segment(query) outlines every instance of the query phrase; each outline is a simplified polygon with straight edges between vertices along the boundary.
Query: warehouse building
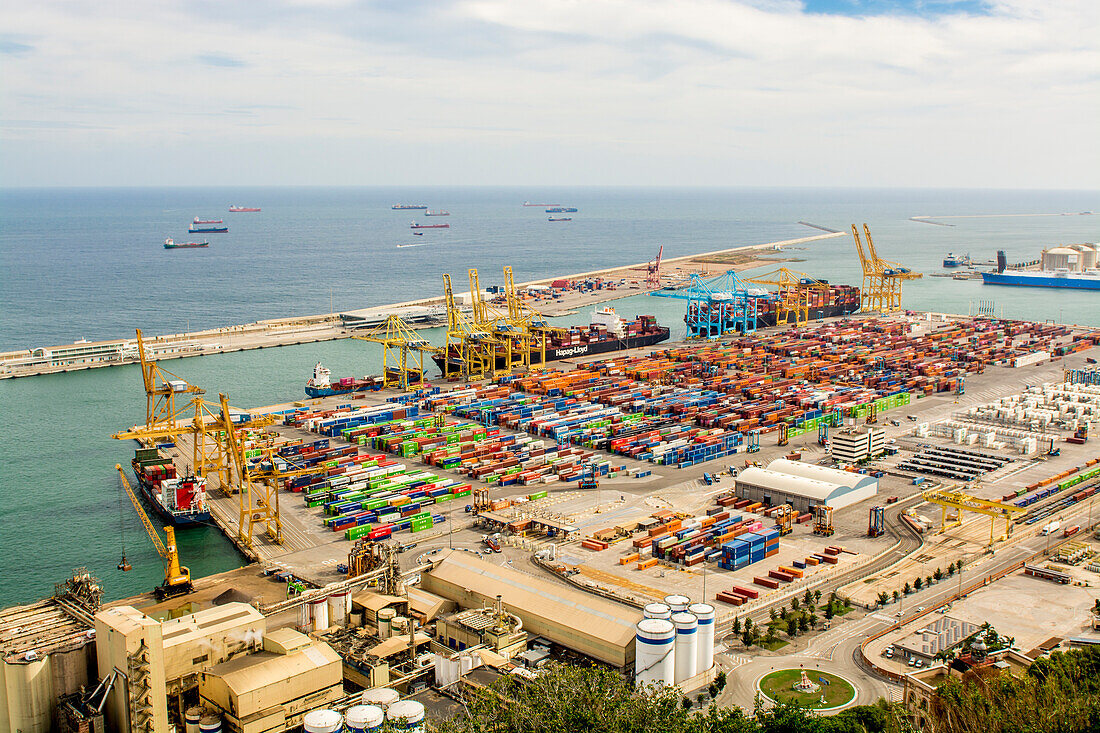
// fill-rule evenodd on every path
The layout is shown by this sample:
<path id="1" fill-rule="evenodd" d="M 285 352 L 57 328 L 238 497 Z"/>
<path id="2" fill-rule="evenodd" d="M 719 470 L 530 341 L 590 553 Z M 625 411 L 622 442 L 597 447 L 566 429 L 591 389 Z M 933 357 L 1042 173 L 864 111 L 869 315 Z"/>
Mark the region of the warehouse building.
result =
<path id="1" fill-rule="evenodd" d="M 451 550 L 434 562 L 432 569 L 422 574 L 421 587 L 429 592 L 452 600 L 466 610 L 493 606 L 499 594 L 504 610 L 522 620 L 524 631 L 544 637 L 561 646 L 618 668 L 632 665 L 635 657 L 635 625 L 640 614 L 626 607 L 590 594 L 488 562 L 471 553 Z"/>
<path id="2" fill-rule="evenodd" d="M 877 495 L 878 480 L 870 476 L 786 459 L 777 459 L 764 468 L 751 467 L 741 472 L 736 480 L 736 493 L 738 497 L 762 502 L 772 506 L 790 504 L 797 512 L 808 512 L 813 506 L 824 505 L 836 509 L 841 509 Z"/>
<path id="3" fill-rule="evenodd" d="M 829 453 L 837 462 L 852 464 L 884 453 L 886 449 L 885 431 L 881 428 L 869 427 L 864 430 L 845 429 L 836 431 L 829 436 Z"/>

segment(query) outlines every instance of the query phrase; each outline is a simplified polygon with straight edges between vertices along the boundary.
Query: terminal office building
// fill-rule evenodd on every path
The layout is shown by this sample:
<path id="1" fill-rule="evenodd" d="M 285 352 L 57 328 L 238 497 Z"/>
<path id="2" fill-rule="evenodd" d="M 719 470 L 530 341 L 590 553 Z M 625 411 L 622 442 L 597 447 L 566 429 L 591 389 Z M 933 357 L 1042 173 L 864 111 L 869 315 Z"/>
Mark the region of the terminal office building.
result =
<path id="1" fill-rule="evenodd" d="M 813 506 L 823 505 L 836 509 L 841 509 L 877 495 L 878 480 L 870 476 L 786 459 L 776 459 L 765 468 L 751 467 L 741 472 L 736 480 L 735 492 L 738 497 L 761 502 L 770 506 L 789 504 L 799 513 L 809 512 Z"/>

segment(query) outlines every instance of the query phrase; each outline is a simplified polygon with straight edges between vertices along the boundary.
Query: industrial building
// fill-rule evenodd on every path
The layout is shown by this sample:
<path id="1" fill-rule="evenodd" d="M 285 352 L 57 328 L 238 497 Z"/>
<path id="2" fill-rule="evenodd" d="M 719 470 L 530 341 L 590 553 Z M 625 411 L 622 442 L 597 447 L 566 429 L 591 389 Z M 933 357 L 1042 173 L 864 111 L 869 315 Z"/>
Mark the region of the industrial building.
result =
<path id="1" fill-rule="evenodd" d="M 878 480 L 870 476 L 787 459 L 776 459 L 765 468 L 751 467 L 741 472 L 737 478 L 735 490 L 738 497 L 762 502 L 771 506 L 790 504 L 797 512 L 809 512 L 813 506 L 824 505 L 837 510 L 875 496 L 878 490 Z"/>
<path id="2" fill-rule="evenodd" d="M 524 652 L 527 646 L 527 636 L 520 618 L 514 614 L 504 612 L 498 608 L 469 609 L 449 616 L 439 618 L 436 623 L 436 640 L 456 651 L 462 651 L 470 647 L 483 646 L 507 659 Z"/>
<path id="3" fill-rule="evenodd" d="M 544 637 L 561 646 L 618 668 L 632 664 L 635 656 L 635 626 L 637 614 L 617 603 L 488 562 L 468 552 L 450 551 L 440 555 L 429 570 L 422 573 L 421 588 L 439 596 L 453 600 L 465 609 L 491 607 L 499 594 L 504 609 L 522 620 L 524 630 Z"/>
<path id="4" fill-rule="evenodd" d="M 885 429 L 868 426 L 865 430 L 844 429 L 833 432 L 829 438 L 829 452 L 833 459 L 840 463 L 853 464 L 883 454 L 886 449 Z"/>
<path id="5" fill-rule="evenodd" d="M 1080 272 L 1092 269 L 1097 266 L 1097 247 L 1092 244 L 1075 244 L 1055 247 L 1043 251 L 1041 257 L 1042 270 L 1046 271 L 1065 270 L 1076 272 Z"/>
<path id="6" fill-rule="evenodd" d="M 929 621 L 924 627 L 905 637 L 893 645 L 904 659 L 915 658 L 924 663 L 930 662 L 937 654 L 951 649 L 962 643 L 966 638 L 980 630 L 980 626 L 949 616 L 941 616 Z"/>

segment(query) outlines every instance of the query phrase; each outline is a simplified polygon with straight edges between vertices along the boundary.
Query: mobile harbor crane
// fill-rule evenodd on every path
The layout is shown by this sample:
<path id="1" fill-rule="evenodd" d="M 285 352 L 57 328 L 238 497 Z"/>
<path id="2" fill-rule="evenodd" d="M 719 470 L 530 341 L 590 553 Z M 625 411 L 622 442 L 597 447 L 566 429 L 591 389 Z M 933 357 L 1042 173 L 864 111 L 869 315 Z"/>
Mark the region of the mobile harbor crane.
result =
<path id="1" fill-rule="evenodd" d="M 120 477 L 122 486 L 129 497 L 147 533 L 160 556 L 166 561 L 165 570 L 165 578 L 162 584 L 155 589 L 156 599 L 161 600 L 190 592 L 193 588 L 189 569 L 180 564 L 173 526 L 165 526 L 167 543 L 162 542 L 160 536 L 142 507 L 140 501 L 128 481 L 121 465 L 116 463 L 116 469 Z M 129 570 L 131 568 L 124 553 L 118 569 Z"/>

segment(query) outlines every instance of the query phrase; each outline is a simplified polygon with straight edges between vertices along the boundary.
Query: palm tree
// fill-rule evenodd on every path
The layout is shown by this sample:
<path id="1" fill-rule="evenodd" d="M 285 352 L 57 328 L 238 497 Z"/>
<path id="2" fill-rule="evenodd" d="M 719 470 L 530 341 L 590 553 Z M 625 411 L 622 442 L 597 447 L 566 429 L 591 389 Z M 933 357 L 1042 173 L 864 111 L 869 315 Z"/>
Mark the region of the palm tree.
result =
<path id="1" fill-rule="evenodd" d="M 880 592 L 877 598 L 879 605 L 886 605 L 889 600 L 889 595 L 885 592 Z M 1098 599 L 1098 604 L 1100 604 L 1100 599 Z"/>
<path id="2" fill-rule="evenodd" d="M 907 595 L 911 593 L 911 587 L 909 583 L 910 582 L 906 582 L 903 588 L 903 592 Z"/>

